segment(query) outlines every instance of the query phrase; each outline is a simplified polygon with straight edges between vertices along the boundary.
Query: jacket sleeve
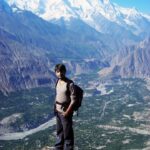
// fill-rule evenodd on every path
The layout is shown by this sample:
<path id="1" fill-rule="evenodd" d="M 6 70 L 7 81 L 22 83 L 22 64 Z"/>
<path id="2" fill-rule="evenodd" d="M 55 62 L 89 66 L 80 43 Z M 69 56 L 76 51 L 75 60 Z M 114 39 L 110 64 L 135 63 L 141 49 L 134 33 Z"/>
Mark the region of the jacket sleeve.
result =
<path id="1" fill-rule="evenodd" d="M 70 83 L 70 94 L 71 102 L 74 103 L 76 99 L 76 91 L 74 83 Z"/>

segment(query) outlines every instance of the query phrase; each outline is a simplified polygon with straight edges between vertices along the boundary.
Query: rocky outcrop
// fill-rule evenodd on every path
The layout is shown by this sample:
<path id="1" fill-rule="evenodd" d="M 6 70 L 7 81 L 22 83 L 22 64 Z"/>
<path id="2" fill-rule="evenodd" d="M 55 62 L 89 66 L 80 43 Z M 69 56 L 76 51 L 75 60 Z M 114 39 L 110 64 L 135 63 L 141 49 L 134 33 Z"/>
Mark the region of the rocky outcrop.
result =
<path id="1" fill-rule="evenodd" d="M 5 43 L 7 41 L 0 40 L 0 54 L 1 52 L 0 59 L 0 90 L 5 93 L 22 89 L 26 89 L 33 88 L 41 86 L 50 86 L 54 83 L 55 79 L 54 72 L 53 74 L 52 69 L 53 64 L 49 63 L 50 60 L 45 60 L 45 57 L 38 57 L 25 50 L 25 47 L 24 47 L 18 43 L 15 43 L 16 45 L 14 50 L 11 49 L 12 45 L 10 43 L 9 45 Z M 21 46 L 21 51 L 20 49 Z"/>
<path id="2" fill-rule="evenodd" d="M 150 42 L 150 38 L 147 39 L 140 43 L 136 46 L 130 47 L 125 48 L 127 49 L 121 50 L 119 54 L 115 56 L 111 63 L 110 67 L 103 69 L 99 72 L 101 76 L 111 75 L 114 76 L 119 75 L 123 77 L 150 77 L 150 57 L 150 46 L 149 48 Z"/>

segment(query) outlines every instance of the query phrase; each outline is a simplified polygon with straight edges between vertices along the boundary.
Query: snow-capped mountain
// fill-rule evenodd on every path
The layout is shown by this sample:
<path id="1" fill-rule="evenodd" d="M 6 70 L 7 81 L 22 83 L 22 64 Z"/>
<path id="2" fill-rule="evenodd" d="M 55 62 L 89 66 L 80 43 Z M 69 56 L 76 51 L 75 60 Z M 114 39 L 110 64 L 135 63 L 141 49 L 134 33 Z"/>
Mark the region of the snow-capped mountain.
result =
<path id="1" fill-rule="evenodd" d="M 114 23 L 130 31 L 136 35 L 138 35 L 146 31 L 146 33 L 150 34 L 150 31 L 147 31 L 148 28 L 150 24 L 150 16 L 143 14 L 139 12 L 134 8 L 125 8 L 121 7 L 116 4 L 112 3 L 108 0 L 34 0 L 30 1 L 26 0 L 4 0 L 12 7 L 14 11 L 27 10 L 32 11 L 32 12 L 46 20 L 51 21 L 58 20 L 63 18 L 66 22 L 73 18 L 82 20 L 83 21 L 98 31 L 104 33 L 109 33 L 113 31 L 108 30 L 110 26 L 110 23 Z"/>

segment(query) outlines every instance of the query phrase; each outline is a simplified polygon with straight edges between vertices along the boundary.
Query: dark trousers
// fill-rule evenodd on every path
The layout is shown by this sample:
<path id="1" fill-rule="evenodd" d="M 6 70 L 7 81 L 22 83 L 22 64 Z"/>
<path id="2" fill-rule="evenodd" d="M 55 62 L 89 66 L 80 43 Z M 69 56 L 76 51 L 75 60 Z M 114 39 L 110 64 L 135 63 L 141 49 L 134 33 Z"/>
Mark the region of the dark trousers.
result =
<path id="1" fill-rule="evenodd" d="M 73 127 L 72 115 L 71 115 L 67 117 L 62 116 L 62 114 L 57 112 L 56 115 L 56 134 L 57 138 L 56 136 L 55 150 L 73 150 L 74 148 L 73 149 L 74 145 L 74 136 L 73 129 L 72 125 Z"/>

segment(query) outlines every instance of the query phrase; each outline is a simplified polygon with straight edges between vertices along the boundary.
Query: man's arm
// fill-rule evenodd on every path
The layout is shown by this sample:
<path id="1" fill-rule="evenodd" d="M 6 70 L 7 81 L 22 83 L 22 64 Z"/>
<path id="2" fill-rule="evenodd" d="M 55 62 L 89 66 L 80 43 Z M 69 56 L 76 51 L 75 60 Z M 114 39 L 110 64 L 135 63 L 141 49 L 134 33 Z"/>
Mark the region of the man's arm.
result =
<path id="1" fill-rule="evenodd" d="M 68 107 L 67 109 L 63 114 L 64 117 L 66 117 L 70 115 L 72 112 L 73 114 L 73 108 L 74 102 L 71 102 Z"/>

